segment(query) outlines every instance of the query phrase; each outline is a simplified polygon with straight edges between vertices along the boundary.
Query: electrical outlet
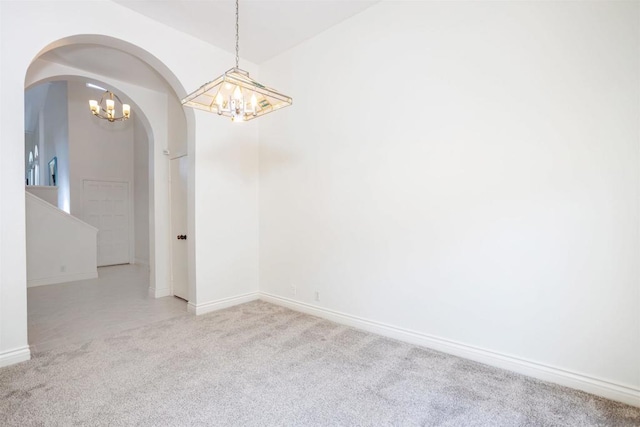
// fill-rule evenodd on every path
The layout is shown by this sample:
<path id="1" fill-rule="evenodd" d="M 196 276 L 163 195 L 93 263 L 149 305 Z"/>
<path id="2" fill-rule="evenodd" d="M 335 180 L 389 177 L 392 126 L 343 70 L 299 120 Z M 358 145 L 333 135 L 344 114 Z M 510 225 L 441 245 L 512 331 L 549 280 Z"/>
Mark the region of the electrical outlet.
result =
<path id="1" fill-rule="evenodd" d="M 291 287 L 290 285 L 292 295 L 295 296 L 297 295 L 297 289 L 296 285 L 292 284 L 291 283 Z"/>
<path id="2" fill-rule="evenodd" d="M 319 291 L 315 291 L 314 301 L 319 302 L 320 300 L 320 295 Z"/>

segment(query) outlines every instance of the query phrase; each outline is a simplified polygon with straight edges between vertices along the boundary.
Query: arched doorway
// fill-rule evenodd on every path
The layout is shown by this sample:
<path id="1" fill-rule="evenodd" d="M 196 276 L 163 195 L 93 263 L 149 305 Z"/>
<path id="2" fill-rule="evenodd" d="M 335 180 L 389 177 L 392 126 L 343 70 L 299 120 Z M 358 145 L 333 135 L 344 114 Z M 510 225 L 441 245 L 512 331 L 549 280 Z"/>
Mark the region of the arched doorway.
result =
<path id="1" fill-rule="evenodd" d="M 45 3 L 35 6 L 27 2 L 2 2 L 0 9 L 3 21 L 0 31 L 4 43 L 2 49 L 0 115 L 3 154 L 0 158 L 0 189 L 3 198 L 0 219 L 0 366 L 29 359 L 30 354 L 27 338 L 27 312 L 24 165 L 24 84 L 27 71 L 35 58 L 56 47 L 76 43 L 91 43 L 115 48 L 134 55 L 148 64 L 169 83 L 179 99 L 211 77 L 210 72 L 225 66 L 233 59 L 232 54 L 196 40 L 186 34 L 146 18 L 113 2 Z M 258 297 L 258 157 L 256 124 L 240 127 L 185 109 L 189 160 L 188 231 L 189 307 L 198 314 Z M 162 252 L 155 253 L 155 282 L 170 270 L 167 241 L 176 237 L 168 234 L 152 238 L 165 239 Z M 154 191 L 154 210 L 169 212 L 169 195 Z M 167 158 L 161 150 L 154 150 L 154 159 Z M 156 176 L 167 176 L 167 171 L 153 170 Z M 198 223 L 197 237 L 195 231 L 196 219 Z"/>
<path id="2" fill-rule="evenodd" d="M 25 82 L 25 87 L 31 87 L 39 83 L 62 79 L 72 82 L 88 82 L 109 88 L 126 95 L 132 107 L 134 117 L 140 119 L 140 126 L 148 136 L 149 148 L 148 166 L 150 173 L 148 181 L 148 201 L 149 253 L 147 257 L 150 271 L 149 279 L 149 295 L 154 298 L 169 296 L 174 293 L 173 286 L 172 245 L 170 219 L 171 206 L 170 167 L 170 159 L 178 155 L 183 156 L 187 154 L 188 133 L 186 124 L 187 120 L 176 95 L 169 84 L 163 81 L 166 90 L 141 86 L 137 81 L 128 82 L 97 73 L 95 69 L 80 68 L 69 59 L 77 59 L 89 55 L 88 62 L 95 64 L 95 57 L 91 57 L 91 52 L 97 50 L 101 56 L 113 51 L 122 62 L 123 55 L 130 55 L 122 51 L 101 45 L 81 43 L 76 38 L 73 43 L 62 44 L 57 43 L 55 48 L 45 51 L 31 63 Z M 72 213 L 80 212 L 78 197 L 72 197 L 70 204 Z M 77 176 L 69 181 L 77 187 L 86 180 L 87 176 Z M 181 119 L 182 126 L 168 126 L 172 117 Z M 55 53 L 64 51 L 63 60 L 55 61 Z M 183 279 L 189 293 L 188 275 Z M 131 263 L 139 261 L 132 252 Z M 139 199 L 131 197 L 130 201 L 132 206 Z M 91 117 L 86 105 L 82 106 L 86 111 L 87 117 Z M 68 192 L 77 196 L 79 190 Z M 182 268 L 186 275 L 190 268 Z M 139 72 L 137 78 L 145 78 Z M 185 256 L 184 262 L 190 262 Z M 179 140 L 183 144 L 175 144 Z M 180 206 L 186 210 L 188 206 Z M 185 294 L 179 295 L 184 298 Z"/>

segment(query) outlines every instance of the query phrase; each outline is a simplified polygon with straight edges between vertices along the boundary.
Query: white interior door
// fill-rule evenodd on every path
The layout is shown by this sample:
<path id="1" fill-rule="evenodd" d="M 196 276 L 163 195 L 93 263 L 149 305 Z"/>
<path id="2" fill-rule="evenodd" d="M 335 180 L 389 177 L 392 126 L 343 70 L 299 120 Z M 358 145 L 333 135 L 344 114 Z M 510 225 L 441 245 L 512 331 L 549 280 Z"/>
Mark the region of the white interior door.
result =
<path id="1" fill-rule="evenodd" d="M 188 260 L 187 237 L 187 187 L 188 165 L 188 157 L 184 156 L 171 160 L 171 209 L 172 253 L 172 287 L 174 295 L 184 299 L 188 301 Z"/>
<path id="2" fill-rule="evenodd" d="M 83 183 L 83 220 L 98 229 L 97 244 L 97 266 L 124 264 L 130 263 L 129 226 L 129 184 L 125 182 L 91 181 L 86 179 Z"/>

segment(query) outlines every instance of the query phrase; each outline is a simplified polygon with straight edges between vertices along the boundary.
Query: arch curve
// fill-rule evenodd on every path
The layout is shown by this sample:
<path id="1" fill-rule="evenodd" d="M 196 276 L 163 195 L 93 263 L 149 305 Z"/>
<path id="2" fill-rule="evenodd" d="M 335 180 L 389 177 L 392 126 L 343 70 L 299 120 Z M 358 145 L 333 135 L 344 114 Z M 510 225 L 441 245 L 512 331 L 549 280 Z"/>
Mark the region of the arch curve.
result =
<path id="1" fill-rule="evenodd" d="M 110 36 L 94 34 L 78 34 L 65 37 L 50 43 L 44 47 L 35 55 L 30 64 L 30 66 L 39 58 L 46 53 L 58 48 L 71 45 L 86 44 L 108 47 L 127 53 L 139 59 L 144 62 L 153 69 L 160 74 L 173 90 L 176 96 L 181 100 L 187 93 L 185 89 L 175 74 L 161 61 L 155 56 L 146 50 L 129 42 Z"/>

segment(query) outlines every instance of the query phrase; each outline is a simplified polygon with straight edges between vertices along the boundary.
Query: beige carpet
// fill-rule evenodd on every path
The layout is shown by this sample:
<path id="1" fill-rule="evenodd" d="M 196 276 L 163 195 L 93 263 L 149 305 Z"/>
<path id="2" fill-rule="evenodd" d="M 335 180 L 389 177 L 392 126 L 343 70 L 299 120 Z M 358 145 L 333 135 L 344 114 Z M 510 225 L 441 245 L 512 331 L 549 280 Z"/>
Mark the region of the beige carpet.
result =
<path id="1" fill-rule="evenodd" d="M 640 409 L 609 401 L 591 395 L 360 331 L 262 302 L 253 302 L 200 317 L 182 316 L 126 331 L 81 345 L 71 345 L 39 354 L 33 360 L 0 370 L 0 426 L 188 426 L 505 426 L 640 426 Z"/>

